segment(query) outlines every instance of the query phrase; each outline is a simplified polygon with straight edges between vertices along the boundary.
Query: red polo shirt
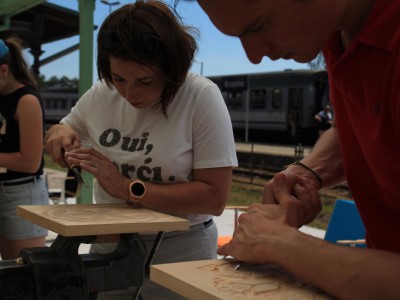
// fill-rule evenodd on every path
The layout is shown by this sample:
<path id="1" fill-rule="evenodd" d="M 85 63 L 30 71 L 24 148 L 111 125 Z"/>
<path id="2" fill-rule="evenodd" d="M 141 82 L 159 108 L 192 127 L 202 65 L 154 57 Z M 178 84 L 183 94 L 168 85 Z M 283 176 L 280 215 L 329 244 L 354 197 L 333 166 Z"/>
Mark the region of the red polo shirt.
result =
<path id="1" fill-rule="evenodd" d="M 333 36 L 324 50 L 330 81 L 331 100 L 334 108 L 337 127 L 339 134 L 344 165 L 348 183 L 359 210 L 367 231 L 367 242 L 369 247 L 388 250 L 400 253 L 400 1 L 388 0 L 376 0 L 372 11 L 362 31 L 345 51 L 343 51 L 338 33 Z"/>

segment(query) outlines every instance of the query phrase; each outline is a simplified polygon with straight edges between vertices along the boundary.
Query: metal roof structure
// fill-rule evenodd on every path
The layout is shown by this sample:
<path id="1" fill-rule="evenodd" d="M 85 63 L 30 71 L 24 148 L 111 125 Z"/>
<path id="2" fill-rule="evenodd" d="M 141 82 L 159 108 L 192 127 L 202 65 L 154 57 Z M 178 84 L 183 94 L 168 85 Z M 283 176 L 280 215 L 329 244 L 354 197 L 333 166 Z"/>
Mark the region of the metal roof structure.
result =
<path id="1" fill-rule="evenodd" d="M 26 10 L 18 12 L 9 17 L 9 26 L 3 28 L 3 30 L 0 29 L 0 35 L 9 34 L 17 34 L 30 45 L 38 42 L 34 38 L 40 38 L 40 42 L 43 44 L 59 40 L 79 34 L 79 12 L 49 3 L 41 1 L 41 3 Z M 3 8 L 0 6 L 1 13 L 0 18 L 4 22 Z M 4 5 L 2 0 L 1 5 Z"/>
<path id="2" fill-rule="evenodd" d="M 10 26 L 10 18 L 14 15 L 26 10 L 39 4 L 45 2 L 45 0 L 25 0 L 21 1 L 7 0 L 2 0 L 0 3 L 0 31 L 7 30 Z"/>
<path id="3" fill-rule="evenodd" d="M 32 68 L 38 74 L 41 65 L 50 62 L 79 48 L 78 44 L 66 49 L 46 60 L 40 61 L 40 57 L 43 53 L 42 49 L 42 45 L 73 36 L 79 35 L 79 12 L 72 10 L 39 0 L 28 0 L 24 6 L 16 4 L 24 1 L 14 1 L 4 0 L 0 2 L 0 38 L 5 38 L 9 36 L 18 36 L 24 41 L 25 45 L 30 51 L 34 58 L 34 62 Z"/>

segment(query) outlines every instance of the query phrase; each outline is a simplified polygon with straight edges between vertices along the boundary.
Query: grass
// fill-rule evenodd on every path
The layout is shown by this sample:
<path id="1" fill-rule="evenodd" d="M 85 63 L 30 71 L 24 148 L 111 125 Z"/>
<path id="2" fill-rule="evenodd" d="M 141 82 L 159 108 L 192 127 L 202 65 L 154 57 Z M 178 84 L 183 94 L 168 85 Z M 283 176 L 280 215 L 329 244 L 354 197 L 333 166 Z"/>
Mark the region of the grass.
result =
<path id="1" fill-rule="evenodd" d="M 246 206 L 250 205 L 252 203 L 261 202 L 262 198 L 263 191 L 263 187 L 261 186 L 244 183 L 238 182 L 233 181 L 232 183 L 228 201 L 227 205 Z"/>
<path id="2" fill-rule="evenodd" d="M 248 183 L 233 181 L 232 183 L 228 201 L 227 205 L 242 206 L 248 206 L 253 203 L 260 203 L 262 198 L 263 192 L 263 186 L 259 185 L 255 185 Z M 326 230 L 328 224 L 330 219 L 336 198 L 331 196 L 328 196 L 321 194 L 321 196 L 323 207 L 321 212 L 313 222 L 307 225 L 313 227 Z M 66 172 L 65 168 L 62 168 L 53 162 L 51 158 L 46 154 L 44 155 L 45 161 L 45 167 L 48 168 L 53 169 Z"/>
<path id="3" fill-rule="evenodd" d="M 63 168 L 58 165 L 59 164 L 54 163 L 52 159 L 49 155 L 45 153 L 44 155 L 45 167 L 46 168 L 52 169 L 54 170 L 66 172 L 66 168 Z"/>
<path id="4" fill-rule="evenodd" d="M 326 230 L 331 217 L 336 199 L 332 197 L 321 195 L 322 206 L 322 210 L 312 223 L 308 224 L 309 226 L 321 229 Z"/>

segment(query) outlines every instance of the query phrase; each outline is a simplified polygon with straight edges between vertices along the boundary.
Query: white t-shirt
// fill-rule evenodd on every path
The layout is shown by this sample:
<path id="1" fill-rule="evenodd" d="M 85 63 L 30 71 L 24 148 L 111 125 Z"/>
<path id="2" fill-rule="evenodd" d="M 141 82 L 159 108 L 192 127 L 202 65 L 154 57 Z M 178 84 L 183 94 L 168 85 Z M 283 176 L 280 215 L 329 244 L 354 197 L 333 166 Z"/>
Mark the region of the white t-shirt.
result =
<path id="1" fill-rule="evenodd" d="M 161 184 L 171 184 L 188 182 L 192 180 L 192 169 L 211 168 L 233 166 L 237 166 L 237 161 L 231 121 L 225 104 L 219 89 L 214 83 L 207 79 L 194 74 L 188 74 L 184 83 L 167 109 L 167 119 L 163 114 L 160 108 L 156 110 L 151 107 L 140 109 L 135 108 L 119 95 L 116 89 L 110 89 L 104 82 L 99 81 L 81 97 L 73 109 L 61 122 L 70 126 L 77 132 L 82 140 L 82 144 L 89 144 L 113 161 L 123 175 L 129 178 Z M 97 203 L 122 202 L 107 194 L 95 180 L 94 185 L 94 196 Z M 210 215 L 178 215 L 191 220 L 191 225 L 210 220 Z"/>

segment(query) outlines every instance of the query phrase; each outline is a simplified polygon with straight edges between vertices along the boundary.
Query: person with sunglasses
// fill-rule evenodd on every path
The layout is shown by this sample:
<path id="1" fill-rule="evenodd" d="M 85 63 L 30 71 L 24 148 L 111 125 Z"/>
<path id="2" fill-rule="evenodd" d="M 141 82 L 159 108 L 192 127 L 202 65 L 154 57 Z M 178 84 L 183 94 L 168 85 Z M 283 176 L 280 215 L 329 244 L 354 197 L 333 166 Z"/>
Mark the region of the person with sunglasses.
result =
<path id="1" fill-rule="evenodd" d="M 50 128 L 45 138 L 47 150 L 60 165 L 78 165 L 95 177 L 94 192 L 96 203 L 125 203 L 188 219 L 190 223 L 190 231 L 165 233 L 159 248 L 154 257 L 154 264 L 216 258 L 218 232 L 212 218 L 223 212 L 229 194 L 233 167 L 237 165 L 237 161 L 231 121 L 219 88 L 210 80 L 189 72 L 197 47 L 194 28 L 183 25 L 178 16 L 162 1 L 138 1 L 132 4 L 127 4 L 111 13 L 104 21 L 99 30 L 97 40 L 97 63 L 99 79 L 79 100 L 68 115 L 58 124 Z M 177 295 L 164 288 L 146 280 L 141 291 L 142 299 L 181 299 Z M 111 252 L 115 245 L 105 244 L 93 244 L 91 252 Z M 99 299 L 115 299 L 119 293 L 129 295 L 129 291 L 115 291 L 99 294 Z M 149 252 L 156 238 L 156 234 L 141 234 Z"/>
<path id="2" fill-rule="evenodd" d="M 38 83 L 23 57 L 23 45 L 21 40 L 15 37 L 0 39 L 0 166 L 6 168 L 6 173 L 0 173 L 0 254 L 2 259 L 16 259 L 23 248 L 40 247 L 45 246 L 46 242 L 47 230 L 30 222 L 25 220 L 16 214 L 16 206 L 21 205 L 44 205 L 50 203 L 43 175 L 44 161 L 43 155 L 44 119 L 44 112 L 40 95 L 38 91 Z"/>
<path id="3" fill-rule="evenodd" d="M 243 262 L 279 264 L 304 280 L 324 290 L 338 299 L 400 299 L 400 288 L 398 281 L 400 274 L 400 194 L 398 189 L 400 174 L 400 1 L 384 0 L 343 0 L 339 1 L 323 0 L 310 1 L 302 0 L 267 0 L 247 1 L 197 0 L 199 4 L 208 15 L 215 26 L 225 34 L 238 37 L 250 61 L 257 64 L 266 56 L 272 60 L 289 59 L 304 63 L 314 59 L 322 49 L 329 77 L 331 103 L 335 113 L 332 127 L 322 135 L 308 156 L 275 175 L 274 179 L 265 184 L 263 204 L 254 204 L 246 213 L 241 215 L 233 239 L 219 250 L 220 255 L 231 255 Z M 297 228 L 312 221 L 322 208 L 318 190 L 332 187 L 344 181 L 348 184 L 366 229 L 367 249 L 342 247 L 301 233 Z"/>

